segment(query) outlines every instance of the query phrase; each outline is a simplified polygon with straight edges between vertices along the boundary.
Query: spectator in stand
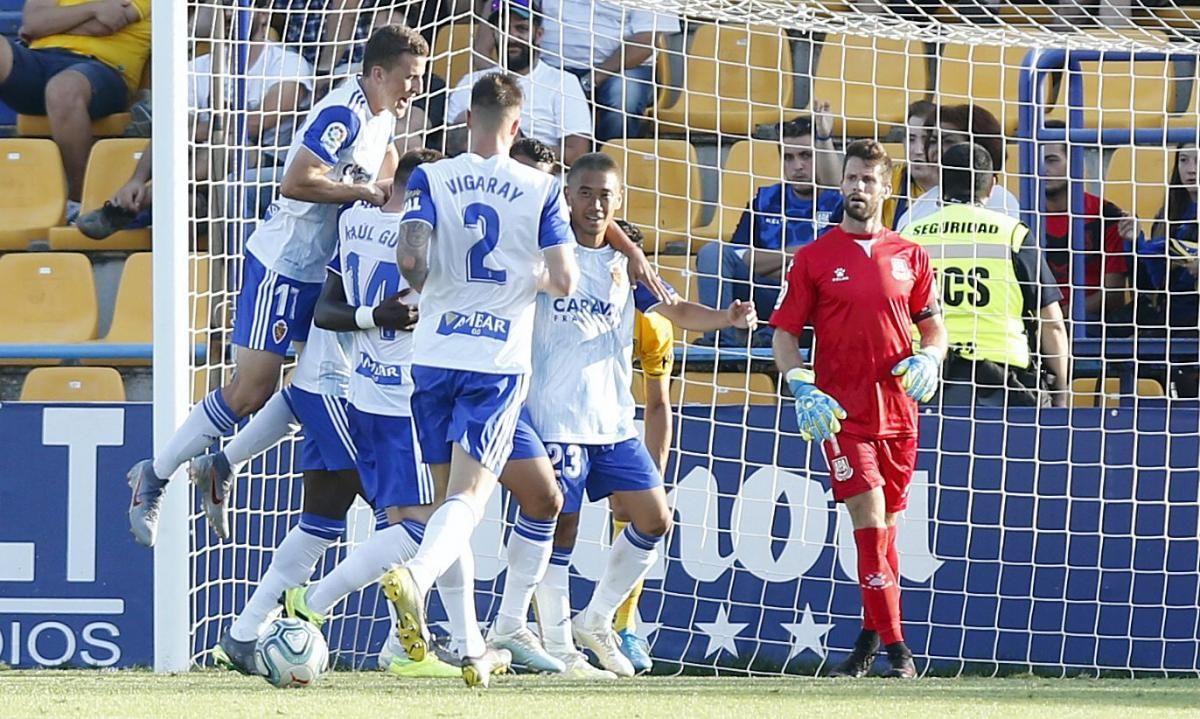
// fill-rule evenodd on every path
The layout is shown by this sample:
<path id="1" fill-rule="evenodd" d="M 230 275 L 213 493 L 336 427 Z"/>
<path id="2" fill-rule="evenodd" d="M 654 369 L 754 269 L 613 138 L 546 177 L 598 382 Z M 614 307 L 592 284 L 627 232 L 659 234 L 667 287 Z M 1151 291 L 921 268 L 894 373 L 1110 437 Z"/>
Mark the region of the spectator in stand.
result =
<path id="1" fill-rule="evenodd" d="M 1141 237 L 1137 245 L 1138 288 L 1152 291 L 1166 326 L 1195 334 L 1200 327 L 1200 294 L 1198 286 L 1200 275 L 1200 259 L 1198 253 L 1200 239 L 1197 224 L 1198 161 L 1196 145 L 1180 146 L 1176 152 L 1165 205 L 1156 215 L 1149 240 Z"/>
<path id="2" fill-rule="evenodd" d="M 982 107 L 965 104 L 939 108 L 937 131 L 928 146 L 926 160 L 940 172 L 940 158 L 949 149 L 957 144 L 974 143 L 987 149 L 997 173 L 1004 167 L 1005 153 L 1005 143 L 1002 126 L 995 116 Z M 911 223 L 933 214 L 941 208 L 941 188 L 935 185 L 919 196 L 895 224 L 895 229 L 900 232 Z M 986 204 L 986 208 L 1006 214 L 1020 220 L 1019 200 L 1000 183 L 995 183 Z"/>
<path id="3" fill-rule="evenodd" d="M 259 0 L 252 12 L 244 78 L 245 106 L 245 131 L 250 145 L 261 149 L 257 166 L 270 167 L 282 164 L 303 108 L 310 104 L 313 90 L 313 69 L 303 57 L 270 38 L 269 31 L 276 13 L 270 10 L 271 0 Z M 188 85 L 189 107 L 196 111 L 194 122 L 194 139 L 199 143 L 225 144 L 219 139 L 212 138 L 211 111 L 213 104 L 213 55 L 209 53 L 194 58 L 189 64 L 189 76 L 195 79 Z M 225 73 L 224 87 L 219 88 L 229 103 L 236 99 L 236 67 L 230 67 Z M 196 180 L 208 178 L 210 164 L 198 156 L 193 171 Z"/>
<path id="4" fill-rule="evenodd" d="M 814 107 L 819 109 L 812 119 L 802 118 L 783 123 L 780 129 L 783 151 L 784 182 L 760 188 L 744 211 L 730 242 L 710 242 L 700 249 L 697 259 L 699 282 L 699 302 L 707 306 L 729 306 L 734 299 L 753 300 L 756 307 L 775 307 L 790 255 L 841 222 L 842 196 L 835 179 L 842 173 L 837 153 L 832 151 L 814 152 L 814 134 L 818 144 L 828 143 L 833 129 L 828 102 L 814 101 Z M 700 338 L 696 344 L 745 347 L 749 341 L 753 347 L 771 347 L 773 330 L 765 326 L 752 338 L 743 330 L 726 330 Z"/>
<path id="5" fill-rule="evenodd" d="M 642 115 L 654 99 L 654 55 L 661 35 L 680 32 L 679 18 L 673 15 L 626 8 L 608 1 L 580 2 L 576 0 L 542 0 L 546 14 L 542 47 L 546 62 L 567 70 L 579 78 L 585 93 L 590 94 L 596 106 L 595 136 L 599 141 L 642 136 L 645 123 Z"/>
<path id="6" fill-rule="evenodd" d="M 68 188 L 67 220 L 73 221 L 78 213 L 86 164 L 93 140 L 90 121 L 125 110 L 142 77 L 142 71 L 150 52 L 151 0 L 99 0 L 81 3 L 71 0 L 25 0 L 20 36 L 27 46 L 7 37 L 0 39 L 0 99 L 18 113 L 47 116 L 53 138 L 62 153 Z"/>
<path id="7" fill-rule="evenodd" d="M 526 98 L 522 108 L 520 131 L 545 143 L 560 154 L 568 167 L 576 158 L 591 151 L 592 124 L 590 109 L 579 81 L 574 75 L 541 61 L 539 48 L 543 33 L 543 12 L 540 0 L 493 0 L 488 21 L 497 28 L 494 33 L 497 46 L 508 48 L 501 69 L 514 74 Z M 465 123 L 472 85 L 480 78 L 498 69 L 489 68 L 468 74 L 462 78 L 448 98 L 446 116 L 450 124 Z M 448 143 L 455 151 L 465 148 L 465 131 L 459 131 Z"/>
<path id="8" fill-rule="evenodd" d="M 1068 147 L 1062 143 L 1048 142 L 1041 144 L 1042 164 L 1042 184 L 1044 195 L 1042 245 L 1046 252 L 1048 262 L 1060 286 L 1063 296 L 1063 314 L 1069 318 L 1091 322 L 1103 319 L 1116 321 L 1116 316 L 1126 304 L 1126 280 L 1128 272 L 1128 251 L 1136 239 L 1136 220 L 1112 203 L 1085 192 L 1083 212 L 1084 226 L 1084 277 L 1073 277 L 1073 254 L 1078 245 L 1071 238 L 1074 218 L 1071 214 L 1071 200 Z M 1071 308 L 1073 288 L 1084 287 L 1085 307 L 1082 313 Z M 1046 127 L 1062 129 L 1066 126 L 1060 121 L 1046 121 Z"/>
<path id="9" fill-rule="evenodd" d="M 892 196 L 884 201 L 883 222 L 888 228 L 895 228 L 898 220 L 906 213 L 911 202 L 929 189 L 938 185 L 938 165 L 928 161 L 928 152 L 937 118 L 937 105 L 927 100 L 918 100 L 910 105 L 907 111 L 905 146 L 907 162 L 894 162 L 892 178 Z"/>

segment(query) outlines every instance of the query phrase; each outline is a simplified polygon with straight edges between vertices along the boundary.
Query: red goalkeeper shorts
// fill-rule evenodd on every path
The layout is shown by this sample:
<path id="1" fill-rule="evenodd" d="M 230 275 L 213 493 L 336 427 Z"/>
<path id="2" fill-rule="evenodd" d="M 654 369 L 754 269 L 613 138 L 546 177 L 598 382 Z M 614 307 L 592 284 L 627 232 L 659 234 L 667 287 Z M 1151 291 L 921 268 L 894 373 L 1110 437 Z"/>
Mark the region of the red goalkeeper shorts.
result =
<path id="1" fill-rule="evenodd" d="M 914 437 L 870 440 L 840 433 L 831 441 L 822 444 L 829 467 L 833 496 L 837 502 L 843 502 L 848 498 L 865 493 L 877 487 L 882 487 L 885 500 L 885 510 L 891 514 L 907 508 L 909 489 L 917 456 L 918 440 Z"/>

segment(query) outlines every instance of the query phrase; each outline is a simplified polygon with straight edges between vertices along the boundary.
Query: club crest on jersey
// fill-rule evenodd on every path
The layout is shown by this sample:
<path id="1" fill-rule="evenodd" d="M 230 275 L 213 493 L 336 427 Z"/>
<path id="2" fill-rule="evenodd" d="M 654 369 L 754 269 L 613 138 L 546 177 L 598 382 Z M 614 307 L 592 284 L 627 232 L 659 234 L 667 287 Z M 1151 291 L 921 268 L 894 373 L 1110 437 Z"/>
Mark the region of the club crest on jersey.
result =
<path id="1" fill-rule="evenodd" d="M 506 341 L 509 335 L 510 321 L 485 312 L 477 312 L 466 314 L 453 311 L 449 311 L 442 315 L 437 331 L 439 335 L 447 336 L 457 334 L 487 338 L 502 341 Z"/>
<path id="2" fill-rule="evenodd" d="M 818 211 L 815 216 L 816 224 L 820 227 L 830 225 L 831 213 L 827 211 Z"/>
<path id="3" fill-rule="evenodd" d="M 276 344 L 283 342 L 287 335 L 288 331 L 288 326 L 285 320 L 280 319 L 275 322 L 272 328 L 272 334 Z"/>
<path id="4" fill-rule="evenodd" d="M 610 271 L 611 278 L 613 283 L 619 287 L 625 285 L 625 271 L 619 264 L 611 266 Z"/>
<path id="5" fill-rule="evenodd" d="M 320 144 L 330 157 L 336 157 L 348 136 L 348 129 L 345 124 L 338 122 L 333 122 L 326 127 L 320 138 Z"/>
<path id="6" fill-rule="evenodd" d="M 843 267 L 837 267 L 834 271 L 832 281 L 835 282 L 841 282 L 849 280 L 850 278 L 845 268 Z"/>
<path id="7" fill-rule="evenodd" d="M 913 279 L 913 275 L 910 267 L 906 259 L 902 257 L 893 257 L 891 260 L 891 273 L 893 278 L 898 281 L 909 281 Z"/>
<path id="8" fill-rule="evenodd" d="M 853 469 L 847 458 L 843 456 L 834 457 L 832 465 L 834 473 L 834 478 L 839 481 L 845 481 L 849 479 L 853 476 Z"/>

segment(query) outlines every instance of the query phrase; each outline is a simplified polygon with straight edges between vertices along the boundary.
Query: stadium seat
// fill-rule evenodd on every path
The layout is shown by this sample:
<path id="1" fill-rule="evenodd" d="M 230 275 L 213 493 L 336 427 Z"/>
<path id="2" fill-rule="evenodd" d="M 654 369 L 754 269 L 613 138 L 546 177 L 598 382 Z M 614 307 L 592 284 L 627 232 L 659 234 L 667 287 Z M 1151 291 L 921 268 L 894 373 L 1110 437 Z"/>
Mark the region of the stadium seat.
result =
<path id="1" fill-rule="evenodd" d="M 744 135 L 751 134 L 759 124 L 779 122 L 787 113 L 794 103 L 792 56 L 788 39 L 780 27 L 767 25 L 738 25 L 705 23 L 699 25 L 688 48 L 680 91 L 672 104 L 658 111 L 658 118 L 671 132 L 702 131 Z"/>
<path id="2" fill-rule="evenodd" d="M 939 105 L 975 104 L 986 109 L 1001 120 L 1005 134 L 1012 135 L 1017 129 L 1020 68 L 1029 48 L 1014 46 L 947 44 L 942 49 L 938 62 L 936 101 Z"/>
<path id="3" fill-rule="evenodd" d="M 148 140 L 139 138 L 119 138 L 98 141 L 93 147 L 88 162 L 83 186 L 81 212 L 85 213 L 101 207 L 131 176 L 138 160 L 146 149 Z M 151 237 L 149 228 L 122 230 L 103 240 L 91 240 L 74 227 L 59 227 L 51 230 L 49 234 L 51 250 L 107 251 L 116 250 L 134 251 L 150 249 Z"/>
<path id="4" fill-rule="evenodd" d="M 1099 407 L 1099 396 L 1103 394 L 1103 406 L 1108 408 L 1121 406 L 1121 394 L 1120 379 L 1115 377 L 1104 378 L 1103 391 L 1099 392 L 1099 377 L 1076 378 L 1072 383 L 1072 407 Z M 1139 378 L 1135 385 L 1135 395 L 1140 398 L 1161 398 L 1166 396 L 1161 383 L 1156 380 L 1148 378 Z"/>
<path id="5" fill-rule="evenodd" d="M 131 120 L 131 114 L 127 112 L 120 112 L 92 121 L 92 136 L 100 138 L 107 138 L 120 137 L 128 126 Z M 25 115 L 17 114 L 16 133 L 23 137 L 49 138 L 52 134 L 48 120 L 45 116 Z"/>
<path id="6" fill-rule="evenodd" d="M 685 140 L 635 139 L 604 144 L 602 151 L 614 158 L 625 179 L 626 191 L 620 216 L 642 229 L 645 236 L 645 250 L 648 254 L 660 252 L 669 238 L 686 238 L 692 227 L 698 226 L 702 209 L 700 169 L 695 149 Z"/>
<path id="7" fill-rule="evenodd" d="M 812 97 L 832 102 L 835 121 L 834 135 L 843 134 L 852 137 L 874 137 L 887 133 L 885 126 L 903 124 L 907 107 L 911 102 L 929 96 L 927 60 L 925 46 L 922 42 L 829 34 L 823 41 L 813 78 Z"/>
<path id="8" fill-rule="evenodd" d="M 448 89 L 452 90 L 465 75 L 474 70 L 482 69 L 485 65 L 483 61 L 472 62 L 473 24 L 469 22 L 460 22 L 444 26 L 437 32 L 432 49 L 431 72 L 445 80 Z M 480 25 L 475 30 L 484 27 Z"/>
<path id="9" fill-rule="evenodd" d="M 31 370 L 25 377 L 20 396 L 20 401 L 37 402 L 123 402 L 126 398 L 122 377 L 117 370 L 110 367 L 42 367 Z"/>
<path id="10" fill-rule="evenodd" d="M 698 283 L 698 276 L 695 270 L 695 257 L 690 255 L 671 255 L 659 254 L 654 259 L 655 267 L 661 278 L 673 287 L 682 299 L 695 302 L 699 302 Z M 685 341 L 685 330 L 675 325 L 674 332 L 675 339 L 680 342 Z"/>
<path id="11" fill-rule="evenodd" d="M 91 263 L 85 255 L 74 253 L 17 253 L 0 256 L 0 305 L 5 309 L 0 315 L 0 344 L 54 344 L 79 343 L 95 338 L 98 320 L 98 309 Z M 43 362 L 20 360 L 19 364 L 42 364 L 57 363 L 57 359 Z"/>
<path id="12" fill-rule="evenodd" d="M 1068 83 L 1072 75 L 1081 75 L 1083 82 L 1083 125 L 1090 128 L 1137 128 L 1162 127 L 1167 114 L 1175 108 L 1175 83 L 1172 79 L 1172 69 L 1169 61 L 1107 61 L 1081 63 L 1078 73 L 1067 73 L 1053 108 L 1047 114 L 1048 119 L 1067 121 Z"/>
<path id="13" fill-rule="evenodd" d="M 51 140 L 14 138 L 0 140 L 0 250 L 26 250 L 31 241 L 46 238 L 51 228 L 61 224 L 64 218 L 67 195 L 60 151 Z"/>
<path id="14" fill-rule="evenodd" d="M 1143 221 L 1151 220 L 1162 207 L 1165 201 L 1167 186 L 1171 175 L 1174 152 L 1161 147 L 1143 146 L 1125 146 L 1114 150 L 1102 186 L 1103 197 Z"/>
<path id="15" fill-rule="evenodd" d="M 686 372 L 672 383 L 671 400 L 673 405 L 691 404 L 712 405 L 773 405 L 778 401 L 779 393 L 775 382 L 770 375 L 759 373 L 746 374 L 741 372 Z"/>
<path id="16" fill-rule="evenodd" d="M 153 339 L 152 254 L 148 252 L 131 254 L 124 264 L 114 305 L 112 321 L 105 337 L 96 342 L 107 344 L 150 344 Z M 192 329 L 204 334 L 208 327 L 210 293 L 208 287 L 210 262 L 207 258 L 194 256 L 191 260 L 189 272 L 190 296 L 192 300 Z M 149 359 L 106 359 L 91 361 L 85 359 L 84 364 L 149 365 Z"/>
<path id="17" fill-rule="evenodd" d="M 693 249 L 698 249 L 696 241 L 730 240 L 742 214 L 757 188 L 781 182 L 783 178 L 780 146 L 775 142 L 749 140 L 737 142 L 731 147 L 723 168 L 717 173 L 719 185 L 719 200 L 710 222 L 692 230 Z"/>

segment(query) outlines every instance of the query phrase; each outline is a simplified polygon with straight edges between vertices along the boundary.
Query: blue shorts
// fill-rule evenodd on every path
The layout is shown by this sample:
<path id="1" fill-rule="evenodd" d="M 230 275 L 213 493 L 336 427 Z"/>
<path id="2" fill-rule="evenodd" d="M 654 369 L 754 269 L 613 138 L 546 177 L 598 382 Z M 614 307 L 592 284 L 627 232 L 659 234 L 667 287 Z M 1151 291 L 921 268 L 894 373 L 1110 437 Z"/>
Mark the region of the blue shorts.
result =
<path id="1" fill-rule="evenodd" d="M 429 464 L 445 464 L 450 462 L 453 444 L 457 443 L 488 470 L 498 475 L 511 454 L 516 427 L 528 387 L 528 375 L 493 374 L 413 365 L 412 372 L 415 388 L 410 401 L 423 460 Z"/>
<path id="2" fill-rule="evenodd" d="M 309 283 L 292 280 L 266 268 L 253 254 L 248 252 L 244 255 L 242 284 L 237 300 L 232 340 L 237 346 L 286 356 L 291 342 L 306 342 L 311 327 L 315 306 L 323 283 Z"/>
<path id="3" fill-rule="evenodd" d="M 522 408 L 519 416 L 514 435 L 512 451 L 508 461 L 533 459 L 547 456 L 547 450 L 532 425 L 531 418 L 526 409 Z"/>
<path id="4" fill-rule="evenodd" d="M 298 470 L 303 471 L 339 471 L 355 469 L 356 450 L 349 429 L 346 413 L 346 403 L 344 399 L 308 392 L 290 385 L 282 391 L 294 415 L 302 425 L 303 429 Z"/>
<path id="5" fill-rule="evenodd" d="M 564 495 L 562 514 L 577 514 L 581 510 L 585 488 L 590 501 L 598 501 L 617 491 L 638 491 L 651 489 L 662 485 L 662 477 L 640 438 L 633 438 L 616 444 L 594 445 L 562 444 L 547 442 L 545 446 Z"/>
<path id="6" fill-rule="evenodd" d="M 348 404 L 347 411 L 351 436 L 358 453 L 356 463 L 365 498 L 373 508 L 404 507 L 433 504 L 434 499 L 434 483 L 427 466 L 421 462 L 417 453 L 413 423 L 410 417 L 378 415 L 361 411 Z"/>
<path id="7" fill-rule="evenodd" d="M 129 104 L 129 90 L 121 73 L 114 68 L 96 59 L 61 48 L 46 48 L 32 49 L 10 38 L 1 38 L 0 42 L 7 42 L 12 52 L 13 62 L 9 76 L 0 86 L 0 99 L 18 113 L 30 115 L 46 115 L 45 97 L 47 85 L 55 75 L 68 70 L 82 74 L 91 86 L 91 98 L 88 106 L 89 116 L 94 119 L 125 111 Z"/>

